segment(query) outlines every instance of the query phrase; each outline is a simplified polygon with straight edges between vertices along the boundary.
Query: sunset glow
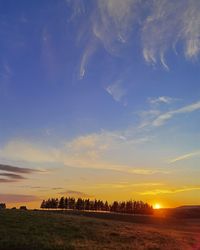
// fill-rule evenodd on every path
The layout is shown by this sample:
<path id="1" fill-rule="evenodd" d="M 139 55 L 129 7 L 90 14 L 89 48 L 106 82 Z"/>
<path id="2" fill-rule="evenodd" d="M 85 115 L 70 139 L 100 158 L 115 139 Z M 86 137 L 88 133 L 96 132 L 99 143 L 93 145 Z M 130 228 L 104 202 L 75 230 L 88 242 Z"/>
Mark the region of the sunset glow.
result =
<path id="1" fill-rule="evenodd" d="M 99 199 L 110 202 L 115 201 L 140 200 L 150 203 L 155 209 L 200 203 L 200 167 L 200 65 L 199 61 L 200 49 L 200 0 L 183 1 L 88 0 L 30 1 L 16 1 L 12 4 L 4 0 L 0 9 L 0 48 L 1 52 L 0 67 L 0 202 L 6 202 L 8 206 L 26 204 L 32 207 L 39 207 L 43 198 L 68 196 Z"/>
<path id="2" fill-rule="evenodd" d="M 155 209 L 160 209 L 161 207 L 162 206 L 158 203 L 157 203 L 152 207 Z"/>

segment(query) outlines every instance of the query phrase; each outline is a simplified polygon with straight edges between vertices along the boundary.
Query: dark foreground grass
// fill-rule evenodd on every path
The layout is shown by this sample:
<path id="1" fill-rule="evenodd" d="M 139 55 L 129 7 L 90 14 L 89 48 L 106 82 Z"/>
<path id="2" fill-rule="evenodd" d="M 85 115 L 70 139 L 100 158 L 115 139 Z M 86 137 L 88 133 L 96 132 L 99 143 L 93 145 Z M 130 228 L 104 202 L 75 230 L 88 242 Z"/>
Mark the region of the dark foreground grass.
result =
<path id="1" fill-rule="evenodd" d="M 39 211 L 2 210 L 0 213 L 0 250 L 53 250 L 76 249 L 131 249 L 140 250 L 144 249 L 151 250 L 156 250 L 160 249 L 167 250 L 185 250 L 189 249 L 194 250 L 200 249 L 200 245 L 198 247 L 198 240 L 200 242 L 200 222 L 195 220 L 190 220 L 186 223 L 182 225 L 174 223 L 169 225 L 165 224 L 148 224 L 121 222 L 95 218 L 91 218 L 75 215 L 51 213 Z"/>

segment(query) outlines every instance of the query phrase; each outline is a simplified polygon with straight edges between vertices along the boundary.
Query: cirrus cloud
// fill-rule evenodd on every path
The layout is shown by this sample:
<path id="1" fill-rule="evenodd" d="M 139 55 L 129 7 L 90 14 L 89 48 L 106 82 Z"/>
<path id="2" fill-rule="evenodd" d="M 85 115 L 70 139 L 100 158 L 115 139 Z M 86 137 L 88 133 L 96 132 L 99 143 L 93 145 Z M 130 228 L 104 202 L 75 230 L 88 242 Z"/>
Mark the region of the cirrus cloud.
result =
<path id="1" fill-rule="evenodd" d="M 155 119 L 153 120 L 152 125 L 156 127 L 163 125 L 167 120 L 169 120 L 175 116 L 180 114 L 189 113 L 196 111 L 200 109 L 200 101 L 196 102 L 191 104 L 178 109 L 166 112 L 160 115 Z"/>
<path id="2" fill-rule="evenodd" d="M 77 0 L 73 1 L 68 0 L 67 3 L 72 9 L 72 22 L 80 22 L 81 29 L 77 31 L 77 41 L 85 43 L 81 59 L 79 74 L 80 80 L 84 77 L 88 63 L 100 44 L 110 55 L 119 56 L 123 50 L 132 45 L 132 50 L 140 48 L 145 61 L 150 64 L 156 64 L 160 63 L 164 69 L 169 70 L 169 66 L 166 58 L 168 52 L 173 51 L 177 54 L 182 52 L 187 60 L 194 60 L 199 56 L 200 50 L 200 2 L 195 0 L 177 0 L 173 1 L 163 0 L 111 0 L 81 1 Z M 136 39 L 137 36 L 140 40 Z"/>
<path id="3" fill-rule="evenodd" d="M 152 195 L 167 194 L 172 194 L 182 192 L 196 191 L 194 190 L 198 191 L 200 190 L 200 186 L 195 186 L 193 187 L 185 187 L 181 188 L 167 189 L 156 189 L 148 191 L 141 192 L 140 194 L 143 195 Z"/>

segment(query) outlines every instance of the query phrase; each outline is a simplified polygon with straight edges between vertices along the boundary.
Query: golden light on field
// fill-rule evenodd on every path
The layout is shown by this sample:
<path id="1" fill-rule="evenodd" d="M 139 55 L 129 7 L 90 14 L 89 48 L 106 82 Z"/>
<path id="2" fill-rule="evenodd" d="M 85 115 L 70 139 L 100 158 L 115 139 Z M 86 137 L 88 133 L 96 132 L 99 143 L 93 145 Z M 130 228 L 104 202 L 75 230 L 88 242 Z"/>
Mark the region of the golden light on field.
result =
<path id="1" fill-rule="evenodd" d="M 160 209 L 161 207 L 162 206 L 158 203 L 157 203 L 152 207 L 155 209 Z"/>

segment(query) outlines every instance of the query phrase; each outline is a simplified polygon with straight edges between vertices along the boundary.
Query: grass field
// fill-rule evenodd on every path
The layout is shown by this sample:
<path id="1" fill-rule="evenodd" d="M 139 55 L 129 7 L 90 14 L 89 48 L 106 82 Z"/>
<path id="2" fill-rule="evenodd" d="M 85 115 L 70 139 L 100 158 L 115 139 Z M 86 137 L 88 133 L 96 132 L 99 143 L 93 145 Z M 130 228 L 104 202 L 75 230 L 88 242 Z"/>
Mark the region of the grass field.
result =
<path id="1" fill-rule="evenodd" d="M 143 249 L 152 250 L 156 250 L 160 249 L 167 250 L 188 250 L 186 249 L 196 250 L 200 250 L 200 219 L 170 220 L 166 218 L 158 219 L 151 216 L 149 220 L 144 217 L 130 216 L 126 217 L 130 222 L 122 221 L 124 217 L 117 219 L 117 214 L 110 218 L 106 218 L 103 214 L 96 218 L 94 213 L 90 218 L 81 213 L 77 215 L 68 213 L 63 213 L 39 211 L 0 210 L 0 250 L 48 250 L 81 249 L 87 250 L 94 249 L 132 249 L 139 250 Z"/>

